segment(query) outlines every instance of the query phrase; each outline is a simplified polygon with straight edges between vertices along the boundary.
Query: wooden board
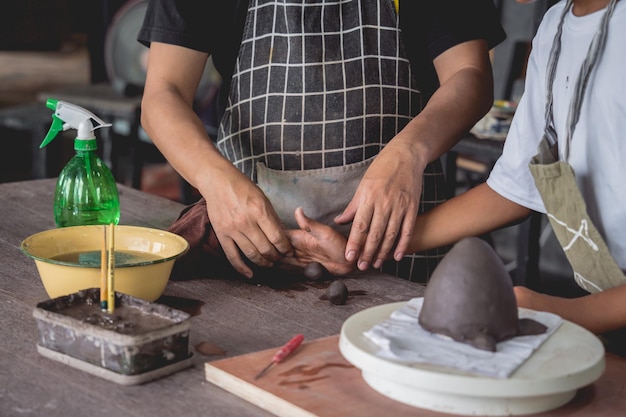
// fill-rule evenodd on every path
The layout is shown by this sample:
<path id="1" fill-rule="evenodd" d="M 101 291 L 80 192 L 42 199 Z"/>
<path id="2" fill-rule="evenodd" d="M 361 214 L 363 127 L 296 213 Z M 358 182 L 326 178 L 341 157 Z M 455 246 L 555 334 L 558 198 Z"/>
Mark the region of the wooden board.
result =
<path id="1" fill-rule="evenodd" d="M 276 349 L 272 349 L 217 361 L 205 363 L 205 375 L 207 380 L 244 399 L 274 414 L 287 417 L 312 416 L 342 417 L 349 416 L 415 415 L 415 408 L 393 401 L 371 389 L 360 376 L 360 371 L 345 360 L 338 349 L 338 336 L 330 336 L 302 344 L 299 349 L 281 363 L 272 367 L 259 380 L 254 380 L 255 375 L 270 362 Z"/>
<path id="2" fill-rule="evenodd" d="M 304 343 L 296 352 L 279 364 L 274 366 L 260 379 L 254 381 L 254 376 L 269 362 L 276 349 L 268 350 L 205 363 L 205 376 L 208 381 L 280 417 L 335 417 L 352 415 L 361 417 L 391 415 L 433 417 L 447 415 L 438 412 L 417 408 L 394 401 L 380 394 L 368 386 L 361 377 L 360 371 L 345 360 L 338 349 L 338 336 L 331 336 Z M 618 410 L 626 409 L 625 385 L 620 375 L 626 374 L 626 363 L 611 354 L 607 354 L 607 371 L 597 382 L 580 390 L 572 401 L 561 408 L 536 415 L 546 417 L 563 417 L 612 416 Z"/>

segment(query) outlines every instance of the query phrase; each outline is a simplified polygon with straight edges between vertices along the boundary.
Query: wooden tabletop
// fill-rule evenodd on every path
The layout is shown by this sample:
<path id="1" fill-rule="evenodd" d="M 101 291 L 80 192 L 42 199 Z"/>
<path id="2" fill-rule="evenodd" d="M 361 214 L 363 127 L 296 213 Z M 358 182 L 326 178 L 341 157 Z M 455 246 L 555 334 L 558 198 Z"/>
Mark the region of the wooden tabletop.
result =
<path id="1" fill-rule="evenodd" d="M 91 417 L 132 416 L 142 417 L 177 416 L 214 416 L 227 417 L 266 416 L 270 414 L 206 381 L 203 369 L 206 362 L 277 347 L 298 333 L 303 333 L 306 341 L 338 334 L 342 324 L 348 317 L 368 307 L 406 300 L 422 294 L 423 286 L 377 272 L 345 280 L 351 294 L 346 305 L 336 306 L 319 298 L 325 291 L 323 285 L 308 283 L 293 283 L 289 285 L 258 284 L 226 277 L 185 281 L 171 281 L 166 288 L 164 302 L 193 312 L 190 341 L 194 354 L 193 367 L 142 385 L 122 386 L 44 357 L 37 353 L 37 328 L 32 313 L 37 303 L 49 299 L 41 283 L 33 260 L 19 251 L 22 240 L 35 233 L 55 227 L 52 212 L 55 178 L 0 184 L 0 313 L 1 317 L 0 358 L 0 416 L 87 416 Z M 169 200 L 119 185 L 122 214 L 120 224 L 146 226 L 165 229 L 174 221 L 183 206 Z M 200 344 L 211 349 L 204 354 L 194 348 Z"/>
<path id="2" fill-rule="evenodd" d="M 324 285 L 304 282 L 277 285 L 224 277 L 220 277 L 183 281 L 170 281 L 160 302 L 192 312 L 190 344 L 194 354 L 192 367 L 141 385 L 120 385 L 42 356 L 36 351 L 38 329 L 32 313 L 37 303 L 48 299 L 37 273 L 34 261 L 19 251 L 22 240 L 35 233 L 55 227 L 52 214 L 52 206 L 55 178 L 0 184 L 0 313 L 1 317 L 0 358 L 0 416 L 79 416 L 100 417 L 218 416 L 222 417 L 271 416 L 268 412 L 207 381 L 204 374 L 205 364 L 255 352 L 272 351 L 298 333 L 304 334 L 306 343 L 338 335 L 344 320 L 365 308 L 409 299 L 423 294 L 423 286 L 380 273 L 370 273 L 345 280 L 351 294 L 346 305 L 337 306 L 319 298 L 325 293 Z M 575 399 L 564 407 L 545 414 L 550 416 L 579 415 L 607 416 L 620 415 L 626 406 L 623 393 L 626 388 L 626 359 L 607 353 L 607 370 L 599 381 L 579 391 Z M 144 226 L 166 229 L 176 218 L 183 206 L 172 201 L 119 185 L 122 212 L 120 224 Z M 444 415 L 414 407 L 407 415 L 424 416 Z"/>

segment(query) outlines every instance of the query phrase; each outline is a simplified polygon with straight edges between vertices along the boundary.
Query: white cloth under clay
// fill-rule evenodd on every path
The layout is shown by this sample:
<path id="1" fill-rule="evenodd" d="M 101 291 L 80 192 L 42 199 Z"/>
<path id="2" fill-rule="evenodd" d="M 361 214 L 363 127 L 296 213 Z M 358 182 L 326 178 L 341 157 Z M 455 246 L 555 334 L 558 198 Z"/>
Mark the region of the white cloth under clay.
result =
<path id="1" fill-rule="evenodd" d="M 563 321 L 559 316 L 550 313 L 521 309 L 518 317 L 532 319 L 547 326 L 547 331 L 539 335 L 517 337 L 498 343 L 496 353 L 475 348 L 465 343 L 458 342 L 447 337 L 434 334 L 422 328 L 417 321 L 424 297 L 412 299 L 391 314 L 389 318 L 373 326 L 363 334 L 380 349 L 376 352 L 376 356 L 408 364 L 432 364 L 453 369 L 475 375 L 504 379 L 508 377 L 528 359 L 534 351 L 556 331 Z"/>

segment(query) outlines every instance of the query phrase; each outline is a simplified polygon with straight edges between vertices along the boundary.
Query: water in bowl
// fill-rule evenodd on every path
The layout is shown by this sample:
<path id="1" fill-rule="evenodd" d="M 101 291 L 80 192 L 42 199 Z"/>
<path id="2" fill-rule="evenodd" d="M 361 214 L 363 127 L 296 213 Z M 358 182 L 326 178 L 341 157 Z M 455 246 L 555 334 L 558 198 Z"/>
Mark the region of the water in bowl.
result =
<path id="1" fill-rule="evenodd" d="M 92 267 L 100 267 L 101 263 L 101 251 L 78 251 L 76 252 L 71 252 L 58 255 L 50 259 L 52 259 L 60 262 L 76 264 Z M 115 261 L 114 266 L 117 267 L 136 264 L 149 263 L 155 260 L 162 259 L 162 257 L 158 255 L 150 253 L 138 251 L 124 250 L 126 251 L 114 251 Z"/>

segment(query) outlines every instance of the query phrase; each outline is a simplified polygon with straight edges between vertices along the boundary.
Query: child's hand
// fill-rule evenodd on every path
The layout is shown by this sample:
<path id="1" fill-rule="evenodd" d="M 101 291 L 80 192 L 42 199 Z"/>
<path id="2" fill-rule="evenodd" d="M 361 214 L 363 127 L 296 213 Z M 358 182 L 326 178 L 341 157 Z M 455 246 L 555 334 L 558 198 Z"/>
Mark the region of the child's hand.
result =
<path id="1" fill-rule="evenodd" d="M 563 298 L 537 292 L 522 286 L 515 286 L 514 291 L 517 301 L 517 307 L 525 308 L 537 311 L 543 311 L 561 315 L 563 312 L 561 307 L 567 300 Z"/>
<path id="2" fill-rule="evenodd" d="M 355 270 L 355 262 L 348 262 L 344 255 L 347 239 L 329 226 L 317 222 L 305 216 L 301 207 L 295 210 L 295 218 L 300 228 L 299 230 L 287 230 L 285 232 L 294 250 L 293 256 L 283 258 L 283 262 L 301 266 L 304 267 L 313 262 L 317 262 L 321 264 L 333 275 L 345 275 Z"/>
<path id="3" fill-rule="evenodd" d="M 517 301 L 517 306 L 523 308 L 535 310 L 542 310 L 535 307 L 534 302 L 536 297 L 541 297 L 541 294 L 531 290 L 529 288 L 521 286 L 515 286 L 514 291 Z"/>

